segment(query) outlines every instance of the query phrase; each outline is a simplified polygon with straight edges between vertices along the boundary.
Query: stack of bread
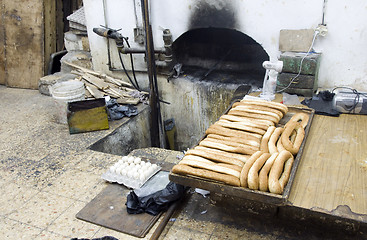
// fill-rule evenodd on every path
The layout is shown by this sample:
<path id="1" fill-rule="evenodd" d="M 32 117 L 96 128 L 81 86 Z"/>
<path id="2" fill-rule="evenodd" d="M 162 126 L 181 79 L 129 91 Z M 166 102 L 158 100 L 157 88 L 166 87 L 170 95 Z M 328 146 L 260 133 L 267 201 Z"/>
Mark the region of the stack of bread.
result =
<path id="1" fill-rule="evenodd" d="M 288 111 L 288 107 L 280 103 L 270 102 L 263 100 L 249 100 L 245 99 L 232 105 L 232 108 L 216 122 L 207 129 L 205 138 L 195 147 L 187 151 L 184 157 L 178 164 L 173 167 L 172 172 L 178 174 L 195 176 L 221 182 L 230 185 L 264 191 L 270 191 L 271 193 L 282 194 L 284 187 L 288 181 L 294 157 L 297 153 L 303 140 L 305 134 L 304 129 L 308 122 L 308 115 L 303 113 L 295 114 L 284 127 L 275 127 Z"/>

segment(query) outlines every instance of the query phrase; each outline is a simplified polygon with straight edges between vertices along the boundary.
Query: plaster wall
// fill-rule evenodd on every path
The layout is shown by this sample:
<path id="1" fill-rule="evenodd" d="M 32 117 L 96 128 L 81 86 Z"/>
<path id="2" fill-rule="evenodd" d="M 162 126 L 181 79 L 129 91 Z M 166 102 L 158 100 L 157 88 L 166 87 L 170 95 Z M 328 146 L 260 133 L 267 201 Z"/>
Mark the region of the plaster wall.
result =
<path id="1" fill-rule="evenodd" d="M 232 13 L 236 21 L 233 28 L 246 34 L 261 44 L 272 60 L 278 58 L 280 53 L 278 49 L 279 43 L 279 30 L 284 29 L 314 29 L 322 22 L 323 8 L 323 1 L 317 0 L 296 0 L 292 1 L 278 0 L 234 0 L 230 1 L 216 0 L 197 1 L 193 0 L 155 0 L 151 3 L 151 16 L 155 47 L 163 47 L 162 30 L 166 28 L 171 30 L 174 40 L 191 28 L 196 26 L 191 23 L 194 12 L 201 8 L 209 8 Z M 319 75 L 319 86 L 326 88 L 344 85 L 350 86 L 362 91 L 367 91 L 367 58 L 365 58 L 367 37 L 367 2 L 363 0 L 354 0 L 350 1 L 326 1 L 324 21 L 328 28 L 328 33 L 326 37 L 317 37 L 314 46 L 315 51 L 322 53 Z M 137 25 L 142 25 L 140 5 L 140 1 L 126 0 L 84 0 L 85 8 L 94 67 L 98 71 L 108 72 L 106 40 L 93 33 L 91 28 L 103 25 L 118 29 L 122 28 L 121 33 L 129 38 L 132 46 L 143 46 L 133 42 L 134 37 L 133 30 Z M 145 70 L 145 64 L 142 56 L 135 56 L 137 70 Z M 121 68 L 115 51 L 111 51 L 114 67 Z M 105 16 L 103 9 L 103 2 L 105 2 Z M 111 42 L 111 50 L 115 44 Z M 221 25 L 220 21 L 213 23 Z M 143 76 L 142 81 L 147 81 Z M 126 65 L 129 65 L 126 57 Z"/>

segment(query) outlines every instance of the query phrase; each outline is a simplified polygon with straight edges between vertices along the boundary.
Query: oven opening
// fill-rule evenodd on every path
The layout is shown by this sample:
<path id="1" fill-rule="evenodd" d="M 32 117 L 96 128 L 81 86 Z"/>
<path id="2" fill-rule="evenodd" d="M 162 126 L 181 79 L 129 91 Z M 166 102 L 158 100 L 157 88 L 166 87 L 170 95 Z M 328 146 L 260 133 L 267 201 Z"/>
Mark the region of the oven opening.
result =
<path id="1" fill-rule="evenodd" d="M 263 61 L 270 59 L 268 55 L 259 43 L 258 43 L 250 37 L 243 33 L 235 30 L 223 28 L 200 28 L 188 31 L 181 35 L 173 44 L 173 50 L 174 62 L 182 64 L 182 69 L 186 75 L 190 75 L 201 80 L 217 81 L 221 82 L 250 84 L 254 86 L 261 87 L 265 73 L 265 69 L 262 66 Z"/>

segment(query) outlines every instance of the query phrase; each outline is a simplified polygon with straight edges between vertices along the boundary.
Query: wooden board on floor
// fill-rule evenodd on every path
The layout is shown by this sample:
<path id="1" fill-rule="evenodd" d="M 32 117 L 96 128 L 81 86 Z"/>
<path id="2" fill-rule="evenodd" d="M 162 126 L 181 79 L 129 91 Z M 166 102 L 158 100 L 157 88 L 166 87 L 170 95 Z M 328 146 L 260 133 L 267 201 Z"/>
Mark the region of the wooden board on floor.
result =
<path id="1" fill-rule="evenodd" d="M 362 215 L 367 216 L 367 150 L 367 115 L 342 114 L 340 117 L 332 117 L 317 115 L 315 116 L 310 130 L 309 135 L 289 199 L 290 202 L 295 206 L 352 218 L 360 219 Z M 346 207 L 351 209 L 346 212 L 338 211 L 342 207 Z"/>
<path id="2" fill-rule="evenodd" d="M 127 188 L 117 184 L 110 184 L 79 212 L 76 216 L 79 219 L 95 224 L 118 231 L 138 237 L 144 237 L 155 223 L 159 219 L 160 215 L 154 216 L 145 213 L 132 215 L 127 213 L 125 204 L 126 202 L 126 197 L 129 191 Z"/>

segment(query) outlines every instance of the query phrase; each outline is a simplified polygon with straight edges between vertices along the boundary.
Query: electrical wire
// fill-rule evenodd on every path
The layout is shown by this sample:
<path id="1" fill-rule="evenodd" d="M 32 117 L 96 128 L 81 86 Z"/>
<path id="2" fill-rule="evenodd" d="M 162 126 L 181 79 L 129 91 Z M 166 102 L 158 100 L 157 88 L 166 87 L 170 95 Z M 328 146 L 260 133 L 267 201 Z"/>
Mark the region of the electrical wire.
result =
<path id="1" fill-rule="evenodd" d="M 294 77 L 292 79 L 288 85 L 284 88 L 280 90 L 277 91 L 277 93 L 283 92 L 284 90 L 288 89 L 295 80 L 297 78 L 298 78 L 301 73 L 302 69 L 302 65 L 304 60 L 308 55 L 311 51 L 312 49 L 316 38 L 319 33 L 320 32 L 316 31 L 315 30 L 312 42 L 310 47 L 307 52 L 305 56 L 301 59 L 300 66 L 298 74 Z"/>

